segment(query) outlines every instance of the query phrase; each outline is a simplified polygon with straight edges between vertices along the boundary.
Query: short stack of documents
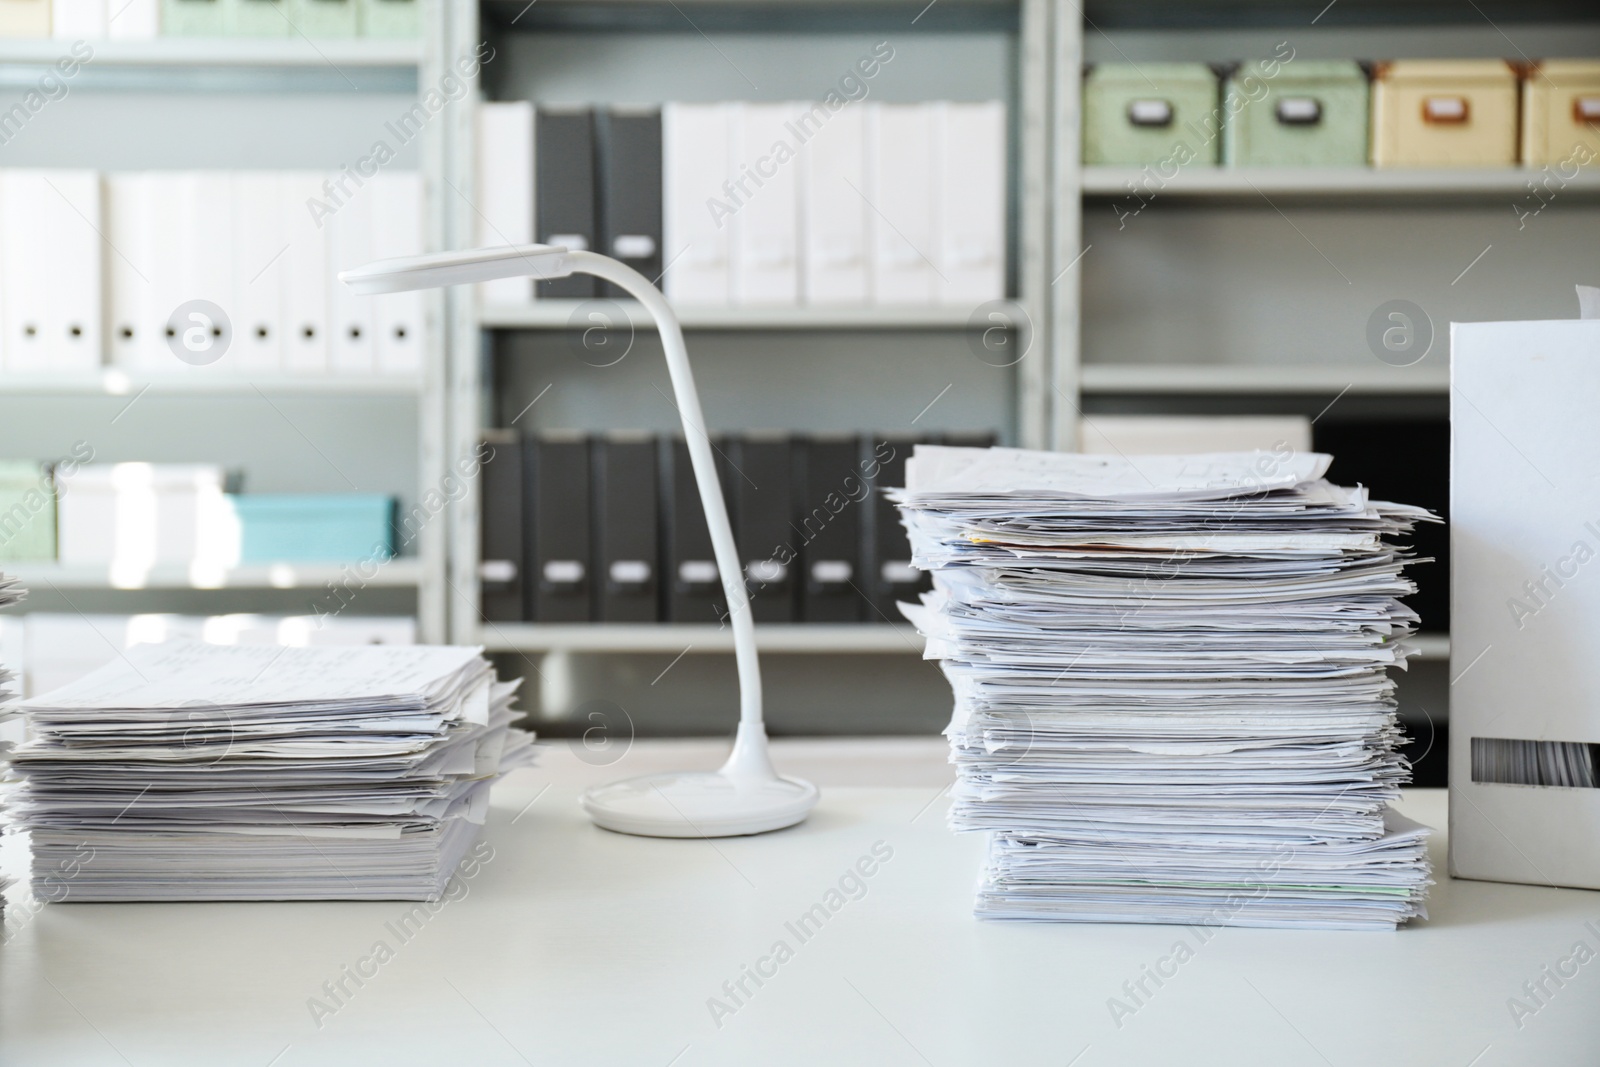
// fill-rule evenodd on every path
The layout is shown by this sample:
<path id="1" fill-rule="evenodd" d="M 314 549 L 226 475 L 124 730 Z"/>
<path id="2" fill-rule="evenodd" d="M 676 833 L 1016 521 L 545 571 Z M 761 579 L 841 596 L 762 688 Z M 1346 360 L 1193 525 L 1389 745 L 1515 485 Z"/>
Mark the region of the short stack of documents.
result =
<path id="1" fill-rule="evenodd" d="M 7 738 L 15 735 L 8 732 L 15 729 L 16 725 L 3 726 L 15 717 L 13 708 L 10 703 L 16 694 L 13 682 L 20 670 L 20 665 L 0 661 L 0 730 L 9 731 L 0 734 L 0 758 L 3 758 L 10 746 Z M 26 594 L 15 577 L 0 574 L 0 608 L 20 601 Z M 11 877 L 0 871 L 0 915 L 4 912 L 6 901 L 6 891 L 11 882 Z M 0 642 L 8 647 L 10 643 Z"/>
<path id="2" fill-rule="evenodd" d="M 487 815 L 489 786 L 504 772 L 531 759 L 531 734 L 510 727 L 515 683 L 499 683 L 478 648 L 411 646 L 325 647 L 224 646 L 177 641 L 133 647 L 93 674 L 21 705 L 34 737 L 10 753 L 14 791 L 7 801 L 13 824 L 32 835 L 34 895 L 48 900 L 437 899 Z"/>
<path id="3" fill-rule="evenodd" d="M 1421 509 L 1369 500 L 1364 489 L 1337 487 L 1322 479 L 1331 457 L 1290 451 L 1184 456 L 1104 456 L 918 446 L 898 493 L 917 566 L 934 572 L 936 589 L 905 609 L 953 686 L 956 710 L 948 731 L 958 772 L 951 818 L 956 829 L 986 831 L 991 841 L 975 910 L 987 918 L 1388 929 L 1422 912 L 1430 876 L 1424 829 L 1387 809 L 1408 777 L 1388 667 L 1404 665 L 1417 616 L 1396 599 L 1416 589 L 1401 572 L 1410 555 L 1391 540 L 1433 516 Z"/>

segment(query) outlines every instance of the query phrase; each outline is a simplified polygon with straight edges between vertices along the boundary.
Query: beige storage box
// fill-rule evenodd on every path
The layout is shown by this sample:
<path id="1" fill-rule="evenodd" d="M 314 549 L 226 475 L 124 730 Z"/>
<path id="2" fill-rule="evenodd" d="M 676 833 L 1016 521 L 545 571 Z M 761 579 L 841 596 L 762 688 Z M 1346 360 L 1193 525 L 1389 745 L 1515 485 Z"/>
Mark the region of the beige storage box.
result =
<path id="1" fill-rule="evenodd" d="M 1531 166 L 1557 165 L 1570 162 L 1581 166 L 1600 157 L 1600 60 L 1542 60 L 1528 72 L 1523 85 L 1522 161 Z"/>
<path id="2" fill-rule="evenodd" d="M 1517 162 L 1518 78 L 1513 66 L 1502 60 L 1400 60 L 1377 65 L 1372 88 L 1372 161 L 1375 166 L 1450 167 L 1509 166 Z"/>

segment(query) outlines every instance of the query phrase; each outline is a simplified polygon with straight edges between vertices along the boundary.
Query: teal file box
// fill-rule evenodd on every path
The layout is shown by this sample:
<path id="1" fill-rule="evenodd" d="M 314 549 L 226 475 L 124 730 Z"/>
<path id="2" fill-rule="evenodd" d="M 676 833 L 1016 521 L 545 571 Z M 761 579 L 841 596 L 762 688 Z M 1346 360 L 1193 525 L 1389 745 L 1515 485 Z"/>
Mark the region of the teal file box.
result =
<path id="1" fill-rule="evenodd" d="M 1244 64 L 1224 83 L 1225 118 L 1222 155 L 1225 164 L 1239 166 L 1365 166 L 1368 156 L 1369 88 L 1365 71 L 1354 61 L 1254 61 Z"/>
<path id="2" fill-rule="evenodd" d="M 289 18 L 296 30 L 308 37 L 351 37 L 359 35 L 359 24 L 356 0 L 287 0 Z"/>
<path id="3" fill-rule="evenodd" d="M 224 32 L 223 0 L 160 0 L 160 32 L 162 36 L 222 36 Z"/>
<path id="4" fill-rule="evenodd" d="M 299 562 L 345 562 L 388 558 L 394 554 L 394 522 L 396 502 L 393 497 L 376 494 L 244 494 L 230 497 L 240 528 L 240 563 Z"/>
<path id="5" fill-rule="evenodd" d="M 288 0 L 221 0 L 223 7 L 223 32 L 229 36 L 258 37 L 283 37 L 292 33 L 289 21 L 287 8 Z"/>
<path id="6" fill-rule="evenodd" d="M 56 498 L 52 479 L 45 465 L 30 461 L 0 461 L 0 561 L 51 561 L 57 556 Z"/>
<path id="7" fill-rule="evenodd" d="M 1083 162 L 1087 165 L 1135 165 L 1171 163 L 1179 167 L 1194 164 L 1215 164 L 1219 157 L 1223 113 L 1215 73 L 1202 63 L 1169 63 L 1109 64 L 1096 65 L 1085 78 L 1083 101 Z"/>
<path id="8" fill-rule="evenodd" d="M 384 38 L 417 38 L 419 34 L 419 0 L 357 0 L 358 18 L 361 36 Z"/>

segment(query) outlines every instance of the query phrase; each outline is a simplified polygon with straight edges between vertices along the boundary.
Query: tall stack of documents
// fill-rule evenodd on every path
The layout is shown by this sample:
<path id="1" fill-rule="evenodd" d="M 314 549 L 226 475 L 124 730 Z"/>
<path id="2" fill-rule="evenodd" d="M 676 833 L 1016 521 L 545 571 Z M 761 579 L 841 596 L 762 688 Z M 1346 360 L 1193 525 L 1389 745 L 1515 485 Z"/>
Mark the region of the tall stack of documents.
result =
<path id="1" fill-rule="evenodd" d="M 1429 873 L 1423 828 L 1386 809 L 1408 777 L 1387 667 L 1404 665 L 1417 616 L 1396 599 L 1415 590 L 1401 572 L 1410 554 L 1390 540 L 1433 516 L 1421 509 L 1369 500 L 1363 488 L 1339 488 L 1322 479 L 1331 457 L 1294 451 L 1123 457 L 917 446 L 899 493 L 916 566 L 934 571 L 935 587 L 920 606 L 904 605 L 953 685 L 956 711 L 948 731 L 958 772 L 951 823 L 991 835 L 976 913 L 990 918 L 1386 929 L 1421 913 Z"/>
<path id="2" fill-rule="evenodd" d="M 15 825 L 31 832 L 35 894 L 42 899 L 81 901 L 287 899 L 437 899 L 486 818 L 491 782 L 531 758 L 531 734 L 510 727 L 515 683 L 500 683 L 477 647 L 281 647 L 171 642 L 136 647 L 86 678 L 21 704 L 34 738 L 11 752 L 11 770 L 21 784 L 7 802 Z M 54 872 L 73 870 L 65 887 Z"/>

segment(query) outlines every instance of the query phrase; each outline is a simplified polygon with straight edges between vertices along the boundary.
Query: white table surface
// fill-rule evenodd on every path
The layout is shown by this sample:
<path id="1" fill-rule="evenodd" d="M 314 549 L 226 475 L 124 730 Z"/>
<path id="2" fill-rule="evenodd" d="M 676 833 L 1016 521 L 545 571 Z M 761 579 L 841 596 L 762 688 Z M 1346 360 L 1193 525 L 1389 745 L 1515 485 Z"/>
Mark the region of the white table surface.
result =
<path id="1" fill-rule="evenodd" d="M 1186 927 L 980 923 L 969 915 L 982 841 L 945 830 L 943 742 L 920 740 L 780 743 L 776 756 L 786 773 L 811 774 L 825 787 L 820 807 L 803 827 L 765 836 L 714 842 L 635 839 L 592 829 L 575 804 L 583 784 L 662 768 L 712 766 L 722 745 L 641 742 L 612 766 L 588 766 L 560 742 L 498 788 L 485 835 L 494 852 L 454 899 L 399 938 L 394 932 L 409 903 L 18 905 L 15 887 L 0 954 L 0 1064 L 297 1067 L 312 1064 L 623 1064 L 658 1067 L 716 1064 L 1020 1064 L 1433 1065 L 1456 1066 L 1600 1064 L 1600 959 L 1587 963 L 1518 1028 L 1507 1001 L 1582 940 L 1600 950 L 1600 893 L 1449 880 L 1444 874 L 1444 793 L 1415 790 L 1402 807 L 1436 828 L 1431 919 L 1391 934 L 1213 929 L 1204 944 Z M 894 856 L 804 944 L 787 928 L 880 841 Z M 1115 1022 L 1107 1002 L 1182 939 L 1194 952 L 1134 1014 Z M 794 954 L 717 1026 L 707 1002 L 783 939 Z M 382 942 L 393 950 L 340 1005 L 317 1021 L 309 1001 Z"/>

